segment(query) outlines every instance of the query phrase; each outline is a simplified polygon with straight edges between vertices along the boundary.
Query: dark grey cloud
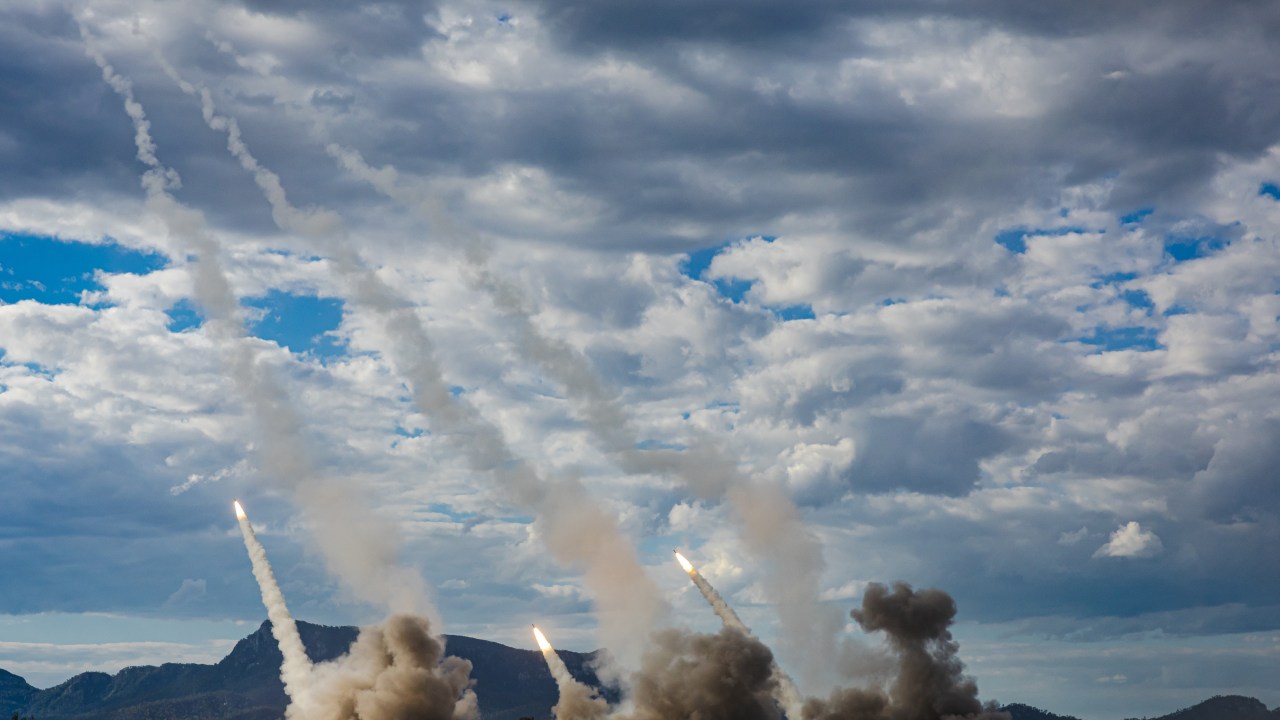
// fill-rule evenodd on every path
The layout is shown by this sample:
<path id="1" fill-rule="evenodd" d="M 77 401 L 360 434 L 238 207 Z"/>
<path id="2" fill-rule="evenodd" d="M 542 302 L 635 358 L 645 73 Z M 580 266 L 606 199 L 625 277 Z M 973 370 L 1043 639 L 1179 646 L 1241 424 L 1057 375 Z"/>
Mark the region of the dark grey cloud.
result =
<path id="1" fill-rule="evenodd" d="M 1193 476 L 1191 491 L 1178 505 L 1182 512 L 1221 523 L 1275 523 L 1280 516 L 1280 490 L 1275 481 L 1280 469 L 1280 419 L 1268 418 L 1255 422 L 1240 422 L 1229 428 L 1214 449 L 1211 460 Z"/>
<path id="2" fill-rule="evenodd" d="M 68 197 L 84 187 L 131 186 L 136 184 L 132 150 L 128 143 L 117 143 L 117 138 L 129 139 L 132 131 L 112 92 L 102 83 L 100 73 L 84 55 L 74 21 L 67 9 L 53 5 L 10 4 L 0 9 L 0 41 L 8 50 L 0 60 L 0 167 L 0 193 L 7 197 L 51 195 Z"/>
<path id="3" fill-rule="evenodd" d="M 948 413 L 940 413 L 922 418 L 882 416 L 869 418 L 857 439 L 858 454 L 848 473 L 848 481 L 854 489 L 864 492 L 886 492 L 902 490 L 945 495 L 962 495 L 973 489 L 981 478 L 980 461 L 1008 447 L 1011 440 L 1005 432 L 993 424 Z"/>

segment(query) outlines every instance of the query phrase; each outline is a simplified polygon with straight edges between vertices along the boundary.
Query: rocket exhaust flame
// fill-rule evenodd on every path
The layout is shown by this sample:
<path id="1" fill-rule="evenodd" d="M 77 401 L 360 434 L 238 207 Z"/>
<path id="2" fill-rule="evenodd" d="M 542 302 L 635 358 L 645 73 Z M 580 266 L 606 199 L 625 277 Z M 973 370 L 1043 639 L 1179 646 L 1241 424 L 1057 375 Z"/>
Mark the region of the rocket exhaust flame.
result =
<path id="1" fill-rule="evenodd" d="M 553 710 L 553 716 L 558 720 L 603 720 L 608 714 L 609 708 L 607 702 L 596 694 L 595 690 L 575 679 L 538 626 L 532 625 L 533 634 L 559 690 L 559 699 Z"/>
<path id="2" fill-rule="evenodd" d="M 677 550 L 672 550 L 676 558 L 686 573 L 692 574 L 696 573 L 696 571 L 691 563 Z"/>
<path id="3" fill-rule="evenodd" d="M 233 503 L 237 519 L 240 520 L 245 520 L 247 516 L 241 505 L 238 500 L 234 500 Z"/>
<path id="4" fill-rule="evenodd" d="M 677 549 L 675 555 L 680 564 L 716 614 L 721 619 L 724 626 L 739 631 L 745 635 L 754 637 L 750 630 L 718 592 Z M 803 717 L 802 711 L 803 699 L 793 679 L 777 665 L 775 660 L 771 668 L 777 683 L 774 699 L 782 708 L 788 717 L 797 719 Z"/>
<path id="5" fill-rule="evenodd" d="M 553 652 L 555 651 L 540 629 L 535 625 L 532 626 L 534 636 L 540 651 L 544 653 Z"/>

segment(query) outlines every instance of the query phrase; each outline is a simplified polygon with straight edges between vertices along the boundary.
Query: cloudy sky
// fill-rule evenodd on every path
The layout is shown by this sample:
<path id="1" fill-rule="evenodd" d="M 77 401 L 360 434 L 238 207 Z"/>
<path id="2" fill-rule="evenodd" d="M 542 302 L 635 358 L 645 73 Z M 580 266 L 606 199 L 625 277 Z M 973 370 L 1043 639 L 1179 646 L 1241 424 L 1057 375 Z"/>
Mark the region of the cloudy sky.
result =
<path id="1" fill-rule="evenodd" d="M 513 464 L 585 487 L 584 503 L 607 510 L 669 604 L 660 622 L 706 630 L 716 623 L 669 555 L 681 546 L 759 632 L 788 656 L 761 562 L 744 546 L 725 498 L 643 461 L 710 455 L 732 483 L 784 490 L 823 549 L 822 602 L 847 613 L 868 582 L 902 580 L 955 595 L 962 655 L 985 697 L 1101 719 L 1161 714 L 1222 692 L 1280 703 L 1280 405 L 1280 6 L 1257 2 L 563 0 L 62 2 L 0 1 L 0 548 L 0 666 L 45 687 L 83 670 L 217 658 L 264 617 L 229 504 L 243 499 L 297 616 L 329 624 L 375 621 L 385 609 L 341 572 L 340 547 L 376 546 L 423 577 L 446 630 L 527 646 L 533 620 L 567 648 L 595 648 L 599 618 L 582 567 L 547 556 L 556 529 L 493 478 Z M 312 511 L 307 487 L 346 492 L 350 523 Z M 436 415 L 414 394 L 428 369 L 442 384 Z M 137 121 L 155 145 L 151 166 L 139 158 Z M 486 469 L 476 436 L 503 445 Z"/>

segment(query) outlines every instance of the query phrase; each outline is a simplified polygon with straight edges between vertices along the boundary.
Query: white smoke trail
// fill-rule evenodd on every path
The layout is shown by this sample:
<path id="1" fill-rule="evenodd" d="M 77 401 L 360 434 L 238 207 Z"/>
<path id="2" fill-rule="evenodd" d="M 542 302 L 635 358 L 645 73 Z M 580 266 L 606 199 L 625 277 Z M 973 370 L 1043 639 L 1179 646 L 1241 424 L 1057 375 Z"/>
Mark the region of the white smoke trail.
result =
<path id="1" fill-rule="evenodd" d="M 494 274 L 488 266 L 488 245 L 474 233 L 455 224 L 430 196 L 413 192 L 399 182 L 399 173 L 392 166 L 371 167 L 358 151 L 329 142 L 326 149 L 339 165 L 389 198 L 418 213 L 424 221 L 465 240 L 465 257 L 475 286 L 486 293 L 515 329 L 522 357 L 535 360 L 547 375 L 564 387 L 601 449 L 629 474 L 661 474 L 678 478 L 698 497 L 728 501 L 747 550 L 761 562 L 764 589 L 780 615 L 782 647 L 800 668 L 809 684 L 821 687 L 832 679 L 829 658 L 836 654 L 836 636 L 843 624 L 839 609 L 824 607 L 818 600 L 825 563 L 818 538 L 806 527 L 796 505 L 780 489 L 760 485 L 743 476 L 727 452 L 713 439 L 700 434 L 689 448 L 681 451 L 639 449 L 641 438 L 616 395 L 605 386 L 582 353 L 565 342 L 549 337 L 539 329 L 519 288 Z"/>
<path id="2" fill-rule="evenodd" d="M 682 567 L 725 626 L 749 636 L 754 635 L 723 597 L 682 554 L 676 551 L 676 556 Z M 772 665 L 772 672 L 777 684 L 774 696 L 789 718 L 798 719 L 802 717 L 803 698 L 790 675 L 783 671 L 775 660 Z"/>
<path id="3" fill-rule="evenodd" d="M 211 129 L 227 133 L 227 149 L 252 176 L 271 207 L 273 219 L 280 228 L 320 243 L 320 250 L 334 261 L 332 266 L 349 287 L 349 297 L 357 307 L 372 312 L 382 323 L 390 343 L 390 357 L 399 374 L 408 380 L 416 406 L 432 419 L 435 429 L 458 438 L 472 469 L 493 474 L 514 502 L 533 511 L 548 545 L 558 560 L 583 567 L 585 585 L 599 606 L 601 639 L 624 664 L 637 657 L 649 633 L 666 607 L 659 590 L 644 571 L 630 542 L 623 536 L 611 514 L 599 505 L 576 480 L 547 481 L 514 455 L 498 427 L 484 419 L 472 403 L 454 396 L 435 357 L 435 347 L 418 315 L 378 275 L 365 266 L 351 246 L 345 226 L 336 214 L 320 209 L 301 210 L 290 203 L 279 177 L 256 159 L 244 142 L 236 119 L 218 114 L 209 90 L 186 81 L 161 57 L 161 66 L 185 93 L 199 98 L 204 119 Z"/>
<path id="4" fill-rule="evenodd" d="M 292 703 L 300 701 L 309 685 L 312 665 L 299 635 L 296 624 L 288 609 L 267 557 L 265 549 L 257 538 L 247 516 L 237 500 L 235 507 L 237 518 L 246 548 L 252 564 L 252 570 L 259 586 L 262 599 L 270 620 L 272 633 L 282 653 L 281 679 Z"/>
<path id="5" fill-rule="evenodd" d="M 616 395 L 605 386 L 582 353 L 567 343 L 547 336 L 539 329 L 519 287 L 495 275 L 489 267 L 490 244 L 469 228 L 455 222 L 432 195 L 406 188 L 394 166 L 371 167 L 358 151 L 329 141 L 324 149 L 345 171 L 416 214 L 441 235 L 461 240 L 473 286 L 485 293 L 515 329 L 522 356 L 536 361 L 547 375 L 563 386 L 601 448 L 628 474 L 662 474 L 680 479 L 693 493 L 702 498 L 728 501 L 748 551 L 760 562 L 764 590 L 780 616 L 782 649 L 800 669 L 808 684 L 818 689 L 833 680 L 829 658 L 836 656 L 836 637 L 844 622 L 838 609 L 823 606 L 819 600 L 824 563 L 820 541 L 807 527 L 791 499 L 775 487 L 764 487 L 743 476 L 727 451 L 713 439 L 702 434 L 684 451 L 638 449 L 641 438 Z M 243 67 L 247 65 L 229 44 L 211 38 L 216 47 Z M 273 208 L 273 214 L 291 218 L 297 212 Z M 443 385 L 433 393 L 439 401 L 448 402 Z M 425 347 L 423 338 L 414 338 L 409 347 Z M 438 374 L 438 368 L 423 367 L 424 375 Z M 486 440 L 491 451 L 499 445 Z M 412 331 L 412 323 L 401 328 Z"/>
<path id="6" fill-rule="evenodd" d="M 215 332 L 226 340 L 236 340 L 234 328 L 240 325 L 235 315 L 236 304 L 228 283 L 217 264 L 217 244 L 202 230 L 198 215 L 182 207 L 168 192 L 179 183 L 177 174 L 159 162 L 144 110 L 134 97 L 131 83 L 116 72 L 96 45 L 86 25 L 78 20 L 87 55 L 98 65 L 107 84 L 122 98 L 126 112 L 134 125 L 137 156 L 148 168 L 142 179 L 149 207 L 160 215 L 174 237 L 187 239 L 199 255 L 196 273 L 196 286 L 199 299 L 217 325 Z M 266 557 L 265 550 L 257 539 L 245 515 L 237 502 L 237 516 L 263 600 L 272 624 L 272 632 L 283 655 L 281 678 L 291 699 L 297 699 L 304 693 L 309 675 L 310 662 Z M 241 374 L 250 369 L 252 358 L 243 352 L 237 352 L 231 362 Z"/>
<path id="7" fill-rule="evenodd" d="M 597 694 L 593 689 L 574 678 L 561 658 L 539 629 L 534 625 L 533 633 L 550 671 L 557 684 L 559 692 L 559 699 L 553 710 L 553 716 L 559 720 L 598 720 L 605 717 L 609 711 L 608 703 Z"/>
<path id="8" fill-rule="evenodd" d="M 96 44 L 83 21 L 78 19 L 88 55 L 98 64 L 107 83 L 124 99 L 125 110 L 134 124 L 138 158 L 148 167 L 142 178 L 148 208 L 163 220 L 170 235 L 187 248 L 180 254 L 196 256 L 192 264 L 195 298 L 205 314 L 207 331 L 221 351 L 231 379 L 266 437 L 260 449 L 266 474 L 289 489 L 309 516 L 326 531 L 316 536 L 327 564 L 359 598 L 398 610 L 430 611 L 422 578 L 396 565 L 396 538 L 350 490 L 315 476 L 302 435 L 301 423 L 287 395 L 268 368 L 259 363 L 245 330 L 239 303 L 219 260 L 220 244 L 209 231 L 201 214 L 182 205 L 171 194 L 181 184 L 176 172 L 160 163 L 143 108 L 134 98 L 131 82 L 114 71 Z"/>

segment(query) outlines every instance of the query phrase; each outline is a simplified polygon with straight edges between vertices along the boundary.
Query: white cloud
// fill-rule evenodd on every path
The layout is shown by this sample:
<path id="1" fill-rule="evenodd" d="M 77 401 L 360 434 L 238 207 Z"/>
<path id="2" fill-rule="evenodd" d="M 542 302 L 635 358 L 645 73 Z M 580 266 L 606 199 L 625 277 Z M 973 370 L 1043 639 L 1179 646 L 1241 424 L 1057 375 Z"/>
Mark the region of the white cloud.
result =
<path id="1" fill-rule="evenodd" d="M 1160 539 L 1153 531 L 1143 530 L 1137 521 L 1131 521 L 1113 532 L 1108 542 L 1102 546 L 1094 553 L 1093 557 L 1146 558 L 1153 557 L 1163 552 L 1163 545 Z"/>

